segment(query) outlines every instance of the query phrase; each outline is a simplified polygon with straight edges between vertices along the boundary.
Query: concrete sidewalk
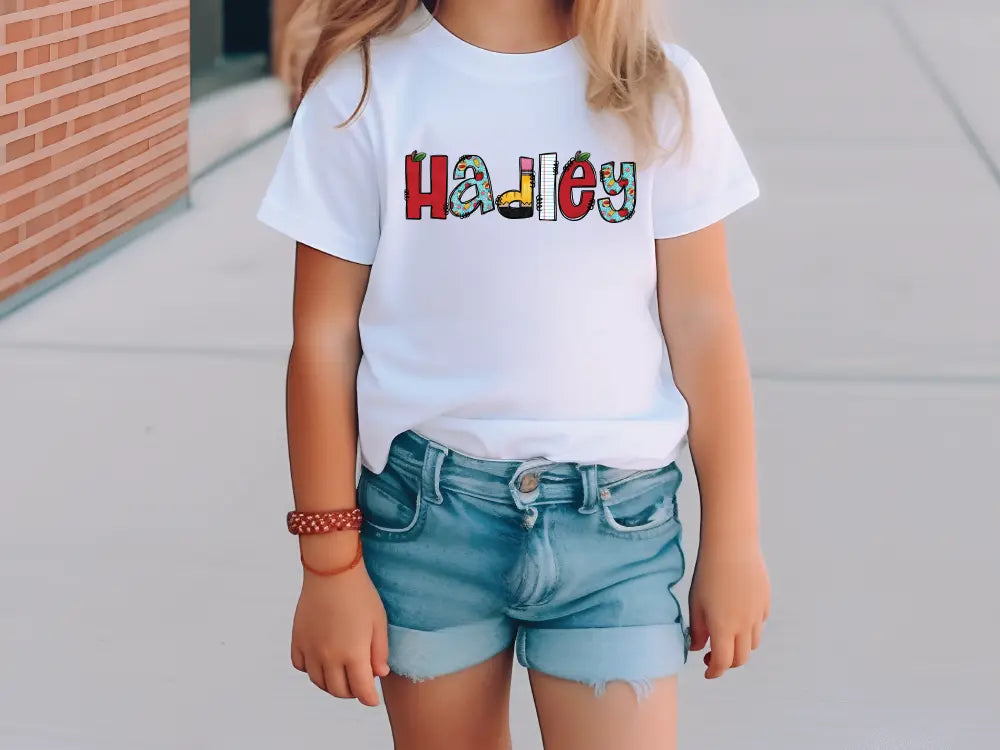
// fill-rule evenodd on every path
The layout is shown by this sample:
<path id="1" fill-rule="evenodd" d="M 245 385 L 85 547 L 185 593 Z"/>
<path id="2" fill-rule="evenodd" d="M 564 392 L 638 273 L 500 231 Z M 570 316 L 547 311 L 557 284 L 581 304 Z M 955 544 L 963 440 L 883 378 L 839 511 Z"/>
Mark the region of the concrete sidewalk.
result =
<path id="1" fill-rule="evenodd" d="M 1000 97 L 1000 9 L 993 0 L 862 2 L 679 0 L 679 38 L 702 59 L 756 169 L 766 197 L 730 223 L 733 273 L 756 379 L 765 538 L 774 587 L 774 609 L 763 647 L 749 667 L 707 684 L 696 655 L 682 675 L 681 747 L 752 750 L 979 750 L 1000 745 L 995 689 L 1000 657 L 990 637 L 1000 611 L 995 589 L 1000 511 L 992 469 L 1000 444 Z M 290 500 L 283 428 L 283 377 L 290 332 L 292 248 L 253 221 L 253 211 L 282 145 L 283 135 L 197 182 L 191 211 L 0 323 L 0 457 L 0 750 L 229 748 L 269 750 L 333 742 L 363 748 L 390 747 L 385 715 L 323 696 L 288 667 L 287 644 L 299 569 L 280 519 Z M 514 683 L 514 741 L 519 750 L 540 749 L 527 683 L 520 670 Z M 692 532 L 698 524 L 692 480 L 682 494 L 683 521 Z"/>

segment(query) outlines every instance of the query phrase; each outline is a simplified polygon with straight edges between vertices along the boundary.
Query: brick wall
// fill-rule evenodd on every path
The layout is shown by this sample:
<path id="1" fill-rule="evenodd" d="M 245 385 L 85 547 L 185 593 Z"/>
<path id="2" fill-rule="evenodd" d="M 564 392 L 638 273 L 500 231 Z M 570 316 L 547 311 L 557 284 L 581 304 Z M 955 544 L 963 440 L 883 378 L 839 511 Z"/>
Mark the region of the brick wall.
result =
<path id="1" fill-rule="evenodd" d="M 183 196 L 188 187 L 187 120 L 189 101 L 189 0 L 0 0 L 0 301 L 145 220 Z"/>

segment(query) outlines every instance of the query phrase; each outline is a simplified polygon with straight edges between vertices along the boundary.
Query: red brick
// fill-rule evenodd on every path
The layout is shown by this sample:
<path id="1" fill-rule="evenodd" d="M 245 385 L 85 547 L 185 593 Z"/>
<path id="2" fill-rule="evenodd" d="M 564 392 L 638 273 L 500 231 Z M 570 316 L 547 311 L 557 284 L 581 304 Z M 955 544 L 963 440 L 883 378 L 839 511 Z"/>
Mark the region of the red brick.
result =
<path id="1" fill-rule="evenodd" d="M 101 99 L 107 94 L 114 93 L 109 89 L 107 88 L 107 84 L 97 84 L 99 85 L 92 86 L 79 92 L 79 103 L 83 104 Z"/>
<path id="2" fill-rule="evenodd" d="M 0 235 L 0 252 L 7 250 L 15 246 L 18 242 L 18 238 L 19 232 L 18 228 L 14 228 L 1 234 Z"/>
<path id="3" fill-rule="evenodd" d="M 71 175 L 45 185 L 41 187 L 36 191 L 39 202 L 45 202 L 55 197 L 72 188 L 72 182 L 73 175 Z"/>
<path id="4" fill-rule="evenodd" d="M 6 148 L 5 155 L 6 161 L 10 162 L 28 155 L 35 150 L 35 136 L 31 135 L 8 143 Z"/>
<path id="5" fill-rule="evenodd" d="M 73 131 L 75 135 L 89 129 L 100 122 L 102 110 L 79 117 L 73 121 Z"/>
<path id="6" fill-rule="evenodd" d="M 104 84 L 106 94 L 113 94 L 128 88 L 137 81 L 135 73 L 132 73 L 112 79 Z"/>
<path id="7" fill-rule="evenodd" d="M 30 126 L 35 124 L 52 115 L 52 101 L 46 101 L 25 109 L 25 125 Z"/>
<path id="8" fill-rule="evenodd" d="M 67 243 L 72 240 L 72 234 L 68 231 L 64 231 L 59 234 L 46 240 L 32 248 L 28 253 L 22 253 L 11 260 L 16 260 L 22 256 L 30 253 L 32 260 L 37 260 L 53 253 L 61 249 Z M 11 275 L 14 270 L 5 263 L 3 267 L 0 271 L 0 278 Z"/>
<path id="9" fill-rule="evenodd" d="M 47 6 L 48 5 L 53 4 L 55 0 L 23 0 L 24 4 L 24 9 L 29 10 Z"/>
<path id="10" fill-rule="evenodd" d="M 108 133 L 97 136 L 75 146 L 68 148 L 53 156 L 53 164 L 57 169 L 89 156 L 95 152 L 108 145 L 116 135 Z"/>
<path id="11" fill-rule="evenodd" d="M 99 7 L 99 18 L 104 19 L 111 16 L 115 14 L 115 2 L 111 1 L 102 3 Z"/>
<path id="12" fill-rule="evenodd" d="M 57 209 L 57 215 L 59 222 L 82 210 L 85 205 L 85 201 L 84 196 L 79 196 Z"/>
<path id="13" fill-rule="evenodd" d="M 36 204 L 36 197 L 33 192 L 29 192 L 4 204 L 0 204 L 0 220 L 5 221 L 15 218 L 34 207 Z"/>
<path id="14" fill-rule="evenodd" d="M 160 49 L 157 41 L 153 41 L 136 46 L 125 50 L 125 61 L 131 61 L 155 53 Z"/>
<path id="15" fill-rule="evenodd" d="M 152 137 L 148 141 L 150 148 L 154 147 L 160 143 L 170 139 L 177 135 L 188 132 L 186 123 L 182 123 L 171 127 L 164 131 Z"/>
<path id="16" fill-rule="evenodd" d="M 29 78 L 14 82 L 8 84 L 6 88 L 6 100 L 9 104 L 32 96 L 35 92 L 35 79 Z"/>
<path id="17" fill-rule="evenodd" d="M 26 267 L 36 260 L 36 251 L 34 248 L 29 250 L 22 250 L 15 255 L 0 263 L 0 280 L 5 280 L 17 272 Z M 15 291 L 23 287 L 16 285 L 11 291 Z M 10 293 L 5 288 L 4 293 Z"/>
<path id="18" fill-rule="evenodd" d="M 118 56 L 115 52 L 111 54 L 100 57 L 97 62 L 98 70 L 102 72 L 114 67 L 118 64 Z"/>
<path id="19" fill-rule="evenodd" d="M 6 27 L 5 39 L 6 43 L 14 43 L 24 41 L 29 39 L 33 36 L 34 24 L 34 20 L 29 19 L 24 21 L 8 23 Z"/>
<path id="20" fill-rule="evenodd" d="M 76 10 L 71 12 L 70 17 L 71 26 L 73 27 L 83 25 L 90 22 L 94 19 L 94 8 L 90 7 Z"/>
<path id="21" fill-rule="evenodd" d="M 123 12 L 127 12 L 149 6 L 156 5 L 160 0 L 122 0 L 122 8 Z"/>
<path id="22" fill-rule="evenodd" d="M 20 0 L 0 0 L 0 14 L 14 13 L 20 10 L 19 4 Z"/>
<path id="23" fill-rule="evenodd" d="M 58 113 L 62 113 L 79 105 L 79 92 L 72 92 L 59 97 L 56 101 L 56 110 Z"/>
<path id="24" fill-rule="evenodd" d="M 30 67 L 45 63 L 50 61 L 51 57 L 50 45 L 44 45 L 36 47 L 24 51 L 24 63 L 25 67 Z"/>
<path id="25" fill-rule="evenodd" d="M 44 231 L 58 222 L 57 212 L 53 210 L 39 216 L 31 220 L 27 224 L 27 236 L 32 237 Z"/>
<path id="26" fill-rule="evenodd" d="M 72 80 L 75 81 L 81 80 L 94 74 L 95 60 L 87 60 L 72 66 Z"/>
<path id="27" fill-rule="evenodd" d="M 149 145 L 145 142 L 141 142 L 104 159 L 96 165 L 97 171 L 104 172 L 109 170 L 149 150 Z"/>
<path id="28" fill-rule="evenodd" d="M 15 112 L 0 117 L 0 136 L 13 131 L 18 127 L 18 114 Z"/>
<path id="29" fill-rule="evenodd" d="M 5 75 L 14 72 L 17 68 L 17 57 L 16 52 L 4 55 L 0 55 L 0 75 Z"/>
<path id="30" fill-rule="evenodd" d="M 54 59 L 59 59 L 78 53 L 80 50 L 80 40 L 77 38 L 61 41 L 56 45 L 54 45 L 53 56 Z"/>
<path id="31" fill-rule="evenodd" d="M 85 202 L 83 195 L 78 197 L 64 204 L 33 219 L 27 223 L 27 237 L 34 236 L 77 213 L 84 208 Z"/>
<path id="32" fill-rule="evenodd" d="M 113 40 L 114 37 L 112 29 L 105 29 L 93 32 L 86 35 L 85 40 L 87 49 L 91 49 L 108 43 Z"/>
<path id="33" fill-rule="evenodd" d="M 41 91 L 47 91 L 72 82 L 73 80 L 72 71 L 69 67 L 43 74 L 40 78 Z"/>
<path id="34" fill-rule="evenodd" d="M 43 148 L 63 140 L 67 136 L 68 130 L 68 123 L 64 123 L 48 129 L 42 133 L 42 142 Z"/>
<path id="35" fill-rule="evenodd" d="M 41 18 L 39 24 L 40 34 L 44 35 L 63 30 L 65 24 L 64 15 L 60 13 Z"/>
<path id="36" fill-rule="evenodd" d="M 0 172 L 0 196 L 11 190 L 26 183 L 39 178 L 51 171 L 52 165 L 51 157 L 45 159 L 36 161 L 24 167 L 5 173 Z"/>

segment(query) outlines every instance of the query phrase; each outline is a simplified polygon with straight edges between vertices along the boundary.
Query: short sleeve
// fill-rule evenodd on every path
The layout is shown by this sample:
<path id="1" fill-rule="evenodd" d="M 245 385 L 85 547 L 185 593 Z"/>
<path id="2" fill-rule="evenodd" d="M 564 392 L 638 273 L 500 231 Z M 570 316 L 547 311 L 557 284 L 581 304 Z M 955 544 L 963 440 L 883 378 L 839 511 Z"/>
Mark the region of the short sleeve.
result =
<path id="1" fill-rule="evenodd" d="M 353 262 L 372 265 L 379 240 L 379 217 L 380 205 L 370 136 L 363 115 L 347 126 L 339 127 L 352 113 L 360 100 L 362 79 L 359 65 L 336 65 L 311 87 L 296 112 L 285 148 L 258 212 L 260 221 L 292 239 L 324 252 Z"/>
<path id="2" fill-rule="evenodd" d="M 677 237 L 697 231 L 718 222 L 757 198 L 759 194 L 758 184 L 724 114 L 705 71 L 695 58 L 676 46 L 669 54 L 681 70 L 687 84 L 691 122 L 688 145 L 680 147 L 655 168 L 653 191 L 653 225 L 655 238 L 662 239 Z"/>

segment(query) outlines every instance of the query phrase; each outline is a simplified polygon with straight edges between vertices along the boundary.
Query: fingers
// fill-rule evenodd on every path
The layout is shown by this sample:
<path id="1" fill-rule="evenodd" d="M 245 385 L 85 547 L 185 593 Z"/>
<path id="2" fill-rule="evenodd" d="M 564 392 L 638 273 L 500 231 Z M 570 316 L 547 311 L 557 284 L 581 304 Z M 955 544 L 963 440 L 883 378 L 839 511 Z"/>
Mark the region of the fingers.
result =
<path id="1" fill-rule="evenodd" d="M 360 661 L 348 665 L 346 671 L 350 692 L 363 704 L 369 706 L 377 706 L 380 701 L 375 687 L 374 676 L 371 666 L 367 661 Z"/>
<path id="2" fill-rule="evenodd" d="M 751 648 L 751 632 L 743 632 L 736 636 L 734 644 L 734 654 L 731 666 L 736 669 L 746 664 L 749 660 Z"/>
<path id="3" fill-rule="evenodd" d="M 343 665 L 335 663 L 327 663 L 324 667 L 323 671 L 325 678 L 327 692 L 336 697 L 345 699 L 354 697 L 349 685 L 346 672 Z"/>
<path id="4" fill-rule="evenodd" d="M 387 625 L 385 620 L 379 620 L 375 625 L 373 633 L 371 649 L 371 667 L 374 674 L 383 677 L 389 674 L 390 670 L 388 663 L 388 642 Z"/>
<path id="5" fill-rule="evenodd" d="M 327 690 L 322 663 L 316 659 L 310 660 L 306 659 L 305 670 L 309 676 L 311 682 L 321 690 L 325 691 Z"/>
<path id="6" fill-rule="evenodd" d="M 704 656 L 704 662 L 708 668 L 705 673 L 705 677 L 709 679 L 715 679 L 721 676 L 730 668 L 737 668 L 746 664 L 749 660 L 751 652 L 759 647 L 762 638 L 763 622 L 758 622 L 746 630 L 733 635 L 727 634 L 711 635 L 711 650 Z"/>
<path id="7" fill-rule="evenodd" d="M 306 672 L 305 657 L 301 651 L 293 646 L 291 656 L 292 665 L 297 670 L 301 672 Z"/>
<path id="8" fill-rule="evenodd" d="M 706 679 L 716 679 L 724 674 L 726 670 L 732 666 L 735 652 L 735 636 L 731 634 L 719 636 L 712 634 L 711 639 L 711 650 L 706 658 L 708 659 L 708 667 L 705 673 Z"/>
<path id="9" fill-rule="evenodd" d="M 691 608 L 691 615 L 690 632 L 691 642 L 689 647 L 691 651 L 699 651 L 705 648 L 708 642 L 709 634 L 707 623 L 704 613 L 701 608 L 693 605 Z"/>
<path id="10" fill-rule="evenodd" d="M 306 671 L 312 683 L 321 690 L 337 698 L 348 699 L 356 698 L 365 705 L 376 707 L 379 703 L 379 696 L 374 684 L 374 675 L 367 661 L 361 661 L 347 667 L 332 661 L 324 663 L 317 659 L 305 660 L 302 671 Z M 296 664 L 296 657 L 303 658 L 300 651 L 293 658 L 293 664 Z"/>

